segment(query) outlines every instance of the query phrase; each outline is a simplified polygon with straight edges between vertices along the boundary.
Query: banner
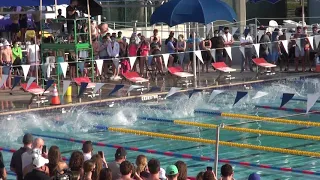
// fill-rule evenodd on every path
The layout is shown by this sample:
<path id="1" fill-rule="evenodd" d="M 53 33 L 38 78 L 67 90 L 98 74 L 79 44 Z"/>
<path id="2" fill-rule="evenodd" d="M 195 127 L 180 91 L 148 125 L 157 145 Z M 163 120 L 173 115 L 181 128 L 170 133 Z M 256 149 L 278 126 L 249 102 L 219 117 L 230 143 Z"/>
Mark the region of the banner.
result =
<path id="1" fill-rule="evenodd" d="M 237 91 L 237 94 L 233 105 L 235 105 L 237 103 L 244 97 L 249 93 L 247 92 L 241 91 Z"/>
<path id="2" fill-rule="evenodd" d="M 26 90 L 28 90 L 30 86 L 33 82 L 33 81 L 37 79 L 34 77 L 30 77 L 27 83 Z"/>
<path id="3" fill-rule="evenodd" d="M 8 77 L 8 75 L 4 74 L 3 73 L 0 83 L 0 88 L 2 88 Z"/>
<path id="4" fill-rule="evenodd" d="M 268 92 L 258 91 L 252 99 L 257 99 L 267 95 L 269 94 L 267 93 Z"/>
<path id="5" fill-rule="evenodd" d="M 314 36 L 311 36 L 307 37 L 309 42 L 312 49 L 314 50 Z"/>
<path id="6" fill-rule="evenodd" d="M 194 89 L 190 91 L 189 92 L 189 100 L 191 98 L 193 94 L 204 91 L 200 89 Z"/>
<path id="7" fill-rule="evenodd" d="M 62 96 L 64 96 L 67 90 L 71 83 L 71 81 L 69 80 L 63 80 L 63 91 Z"/>
<path id="8" fill-rule="evenodd" d="M 242 45 L 240 48 L 239 46 L 239 49 L 242 54 L 244 58 L 246 58 L 245 55 L 245 49 Z"/>
<path id="9" fill-rule="evenodd" d="M 43 93 L 47 91 L 51 86 L 54 82 L 54 80 L 47 80 L 46 82 L 46 86 Z"/>
<path id="10" fill-rule="evenodd" d="M 306 112 L 307 114 L 314 105 L 316 103 L 320 96 L 320 93 L 316 93 L 314 94 L 308 94 L 307 97 L 307 107 Z"/>
<path id="11" fill-rule="evenodd" d="M 215 63 L 216 61 L 216 49 L 210 49 L 210 52 L 212 57 Z"/>
<path id="12" fill-rule="evenodd" d="M 79 63 L 78 61 L 78 66 L 81 73 L 82 75 L 84 71 L 84 66 L 85 62 L 84 61 L 80 61 Z"/>
<path id="13" fill-rule="evenodd" d="M 151 87 L 149 91 L 148 92 L 148 93 L 157 91 L 161 91 L 161 88 L 156 86 L 152 86 L 154 87 Z"/>
<path id="14" fill-rule="evenodd" d="M 138 85 L 132 85 L 128 88 L 127 93 L 127 94 L 133 90 L 136 89 L 143 87 L 144 86 Z"/>
<path id="15" fill-rule="evenodd" d="M 104 83 L 97 83 L 96 82 L 95 87 L 93 91 L 93 94 L 96 94 L 103 86 L 104 85 L 106 84 Z"/>
<path id="16" fill-rule="evenodd" d="M 280 107 L 284 106 L 285 104 L 293 98 L 294 94 L 288 93 L 283 93 L 282 100 Z"/>
<path id="17" fill-rule="evenodd" d="M 203 65 L 204 63 L 202 56 L 201 50 L 198 50 L 194 52 L 195 54 L 202 63 Z"/>
<path id="18" fill-rule="evenodd" d="M 284 48 L 287 53 L 288 54 L 289 54 L 288 47 L 288 40 L 285 40 L 281 41 L 281 42 Z"/>
<path id="19" fill-rule="evenodd" d="M 232 37 L 238 29 L 238 27 L 232 27 Z"/>
<path id="20" fill-rule="evenodd" d="M 15 89 L 13 88 L 16 87 L 22 78 L 21 76 L 15 76 L 14 78 L 13 85 L 11 89 L 11 90 Z"/>
<path id="21" fill-rule="evenodd" d="M 131 65 L 131 71 L 133 69 L 135 62 L 137 58 L 138 57 L 129 57 L 130 67 Z"/>
<path id="22" fill-rule="evenodd" d="M 64 79 L 65 78 L 66 78 L 67 69 L 68 65 L 68 62 L 60 62 L 59 65 L 60 63 L 60 67 L 62 71 Z"/>
<path id="23" fill-rule="evenodd" d="M 254 47 L 257 55 L 258 58 L 259 56 L 260 44 L 253 44 Z"/>
<path id="24" fill-rule="evenodd" d="M 163 61 L 166 68 L 167 68 L 168 63 L 170 54 L 162 54 L 163 58 Z"/>
<path id="25" fill-rule="evenodd" d="M 110 97 L 112 95 L 124 87 L 124 85 L 122 84 L 118 84 L 117 86 L 116 84 L 114 88 L 109 94 Z"/>
<path id="26" fill-rule="evenodd" d="M 87 88 L 88 84 L 89 83 L 83 82 L 81 82 L 80 88 L 78 96 L 79 99 L 83 94 Z"/>
<path id="27" fill-rule="evenodd" d="M 212 100 L 218 95 L 224 92 L 226 90 L 213 90 L 209 98 L 209 99 L 208 103 L 209 102 Z"/>
<path id="28" fill-rule="evenodd" d="M 173 86 L 165 97 L 165 99 L 171 96 L 181 90 L 183 88 L 174 87 Z"/>
<path id="29" fill-rule="evenodd" d="M 23 71 L 24 77 L 25 82 L 26 80 L 26 78 L 28 74 L 30 67 L 30 65 L 21 65 Z"/>
<path id="30" fill-rule="evenodd" d="M 232 56 L 231 47 L 227 47 L 223 48 L 225 49 L 231 61 L 232 61 Z"/>
<path id="31" fill-rule="evenodd" d="M 99 60 L 95 60 L 98 72 L 99 76 L 100 75 L 102 74 L 103 60 L 102 59 L 97 59 Z"/>
<path id="32" fill-rule="evenodd" d="M 320 35 L 316 35 L 315 37 L 314 35 L 315 49 L 317 49 L 318 48 L 320 40 Z"/>

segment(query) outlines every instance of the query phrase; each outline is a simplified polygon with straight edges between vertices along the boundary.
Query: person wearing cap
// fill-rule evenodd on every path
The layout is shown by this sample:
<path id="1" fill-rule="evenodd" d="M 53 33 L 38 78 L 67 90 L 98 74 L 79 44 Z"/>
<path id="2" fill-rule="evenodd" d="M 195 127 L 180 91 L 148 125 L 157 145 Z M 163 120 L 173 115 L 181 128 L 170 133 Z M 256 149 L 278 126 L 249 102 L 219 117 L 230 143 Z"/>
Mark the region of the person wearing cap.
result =
<path id="1" fill-rule="evenodd" d="M 256 173 L 253 173 L 249 175 L 248 180 L 260 180 L 260 175 Z"/>
<path id="2" fill-rule="evenodd" d="M 178 168 L 174 165 L 169 165 L 166 169 L 166 176 L 168 180 L 177 180 L 178 178 L 178 173 L 179 175 Z"/>
<path id="3" fill-rule="evenodd" d="M 148 180 L 159 180 L 160 164 L 160 162 L 156 159 L 151 159 L 148 163 L 148 169 L 150 174 L 150 178 L 149 176 Z"/>
<path id="4" fill-rule="evenodd" d="M 84 157 L 84 161 L 90 160 L 92 156 L 93 148 L 92 142 L 91 141 L 87 141 L 83 143 L 82 149 Z"/>
<path id="5" fill-rule="evenodd" d="M 20 149 L 13 153 L 10 164 L 10 170 L 16 174 L 16 178 L 17 180 L 21 180 L 23 179 L 22 166 L 22 154 L 31 149 L 33 140 L 33 136 L 32 135 L 28 133 L 23 136 L 23 147 L 20 148 Z"/>
<path id="6" fill-rule="evenodd" d="M 41 156 L 41 154 L 34 154 L 33 160 L 32 163 L 34 167 L 32 171 L 26 174 L 26 177 L 25 175 L 24 180 L 50 180 L 50 176 L 47 173 L 47 169 L 48 169 L 46 165 L 47 164 L 49 163 L 49 160 Z"/>
<path id="7" fill-rule="evenodd" d="M 116 180 L 120 178 L 121 177 L 120 168 L 120 164 L 126 160 L 126 157 L 127 153 L 125 149 L 121 147 L 117 149 L 115 155 L 115 160 L 112 162 L 108 163 L 108 168 L 110 168 L 112 172 L 112 180 Z"/>
<path id="8" fill-rule="evenodd" d="M 221 180 L 233 180 L 234 173 L 233 170 L 232 166 L 229 164 L 224 164 L 221 168 Z"/>

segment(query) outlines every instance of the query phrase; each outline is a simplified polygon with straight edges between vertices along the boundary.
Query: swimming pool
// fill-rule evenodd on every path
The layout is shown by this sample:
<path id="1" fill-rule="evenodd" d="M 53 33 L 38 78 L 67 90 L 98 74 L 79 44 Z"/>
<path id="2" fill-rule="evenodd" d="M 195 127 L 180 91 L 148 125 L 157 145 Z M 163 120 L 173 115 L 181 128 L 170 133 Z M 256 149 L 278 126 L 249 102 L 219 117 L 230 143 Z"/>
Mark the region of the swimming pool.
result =
<path id="1" fill-rule="evenodd" d="M 282 124 L 250 120 L 226 118 L 203 113 L 193 113 L 197 109 L 245 114 L 270 117 L 282 117 L 286 119 L 290 119 L 319 122 L 319 115 L 314 114 L 304 115 L 299 113 L 259 108 L 255 108 L 255 105 L 280 106 L 282 92 L 294 93 L 296 97 L 306 98 L 306 94 L 316 92 L 320 87 L 320 81 L 316 78 L 290 79 L 283 81 L 254 85 L 247 96 L 234 106 L 233 105 L 235 95 L 237 90 L 247 90 L 242 86 L 232 87 L 215 98 L 212 102 L 208 102 L 209 94 L 201 93 L 194 94 L 189 100 L 188 94 L 178 94 L 166 100 L 142 102 L 130 102 L 99 107 L 88 106 L 80 108 L 73 108 L 68 112 L 62 113 L 30 113 L 11 116 L 0 121 L 0 147 L 19 149 L 22 135 L 26 132 L 42 135 L 66 138 L 72 138 L 76 140 L 89 140 L 106 144 L 118 144 L 123 146 L 173 152 L 181 154 L 190 154 L 198 156 L 214 157 L 214 145 L 201 143 L 172 140 L 112 132 L 95 128 L 98 125 L 131 129 L 215 140 L 215 129 L 210 129 L 172 124 L 168 122 L 145 121 L 139 117 L 152 117 L 168 119 L 181 119 L 187 121 L 211 124 L 218 124 L 223 123 L 231 126 L 238 127 L 313 135 L 320 135 L 317 127 L 305 127 L 296 125 Z M 291 155 L 225 146 L 220 146 L 219 158 L 242 162 L 248 162 L 258 164 L 266 164 L 278 167 L 289 167 L 297 169 L 317 171 L 320 166 L 318 158 Z M 317 141 L 270 136 L 221 130 L 220 137 L 221 141 L 285 148 L 315 152 L 320 151 L 320 145 Z M 234 168 L 236 180 L 246 179 L 251 172 L 258 172 L 265 180 L 278 179 L 305 179 L 305 175 L 243 166 L 235 164 Z M 204 171 L 207 166 L 213 166 L 212 162 L 192 160 L 161 155 L 144 153 L 149 158 L 158 158 L 164 167 L 181 159 L 188 164 L 188 176 L 195 176 L 199 171 Z M 47 146 L 58 145 L 64 157 L 70 157 L 72 150 L 81 150 L 81 143 L 58 139 L 43 137 Z M 108 162 L 113 160 L 115 149 L 109 147 L 95 146 L 94 151 L 104 150 Z M 284 107 L 293 108 L 306 108 L 306 102 L 292 100 Z M 252 100 L 257 90 L 268 92 L 268 95 L 258 99 Z M 141 152 L 129 151 L 128 158 L 132 163 Z M 10 163 L 11 153 L 3 152 L 6 168 Z M 320 104 L 316 104 L 313 109 L 320 109 Z M 11 175 L 8 179 L 15 179 Z M 310 177 L 314 180 L 318 177 Z"/>

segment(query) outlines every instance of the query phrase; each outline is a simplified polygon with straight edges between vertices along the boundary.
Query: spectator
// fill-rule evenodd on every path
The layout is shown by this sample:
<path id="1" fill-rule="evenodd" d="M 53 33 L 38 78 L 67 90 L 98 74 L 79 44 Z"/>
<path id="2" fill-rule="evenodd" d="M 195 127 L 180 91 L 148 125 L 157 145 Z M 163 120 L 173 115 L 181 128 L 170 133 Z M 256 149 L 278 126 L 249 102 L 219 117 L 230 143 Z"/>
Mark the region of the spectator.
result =
<path id="1" fill-rule="evenodd" d="M 204 67 L 206 67 L 206 71 L 207 73 L 209 72 L 208 68 L 209 70 L 209 64 L 211 64 L 211 54 L 210 49 L 212 45 L 211 46 L 211 42 L 208 36 L 207 38 L 202 41 L 201 40 L 200 49 L 202 50 L 201 53 L 204 64 L 203 62 L 202 67 L 202 72 L 204 72 Z"/>
<path id="2" fill-rule="evenodd" d="M 224 35 L 223 33 L 222 37 L 224 41 L 224 47 L 229 47 L 233 45 L 234 44 L 234 40 L 233 37 L 231 33 L 229 33 L 229 27 L 224 27 Z M 228 52 L 224 51 L 224 55 L 226 64 L 228 64 L 230 67 L 232 64 L 232 63 L 231 59 L 227 53 Z"/>
<path id="3" fill-rule="evenodd" d="M 247 67 L 249 66 L 251 72 L 253 72 L 252 63 L 252 57 L 253 39 L 249 33 L 250 31 L 250 29 L 245 29 L 244 33 L 240 40 L 241 46 L 244 47 L 244 57 L 242 57 L 241 67 L 241 71 L 239 72 L 243 72 L 244 70 L 248 70 Z"/>
<path id="4" fill-rule="evenodd" d="M 141 36 L 141 41 L 139 47 L 140 51 L 139 66 L 140 71 L 140 75 L 143 76 L 144 71 L 144 67 L 147 61 L 147 57 L 148 57 L 150 49 L 150 47 L 149 43 L 145 40 L 145 36 Z"/>
<path id="5" fill-rule="evenodd" d="M 280 47 L 280 71 L 282 71 L 282 68 L 285 67 L 284 71 L 288 71 L 289 67 L 289 60 L 288 53 L 286 49 L 290 50 L 289 49 L 287 46 L 285 50 L 285 48 L 281 42 Z M 279 32 L 279 40 L 281 40 L 279 41 L 286 40 L 286 31 L 284 30 Z"/>
<path id="6" fill-rule="evenodd" d="M 187 170 L 187 166 L 185 162 L 181 161 L 177 161 L 175 164 L 175 165 L 178 169 L 179 173 L 178 180 L 188 180 Z"/>
<path id="7" fill-rule="evenodd" d="M 260 53 L 259 51 L 260 58 L 265 58 L 263 59 L 267 60 L 267 58 L 269 55 L 269 44 L 271 41 L 270 42 L 270 38 L 266 33 L 262 35 L 259 42 L 260 44 L 260 51 L 259 49 Z"/>
<path id="8" fill-rule="evenodd" d="M 122 41 L 122 32 L 120 31 L 118 31 L 116 39 L 118 42 Z"/>
<path id="9" fill-rule="evenodd" d="M 158 180 L 159 178 L 160 166 L 160 162 L 156 159 L 151 159 L 148 163 L 148 169 L 150 173 L 150 176 L 148 180 Z"/>
<path id="10" fill-rule="evenodd" d="M 120 170 L 121 176 L 120 180 L 130 180 L 132 179 L 131 176 L 133 172 L 133 165 L 128 161 L 123 161 L 120 165 Z"/>
<path id="11" fill-rule="evenodd" d="M 84 157 L 84 161 L 90 160 L 92 156 L 93 146 L 91 141 L 87 141 L 83 143 L 83 145 L 82 149 Z"/>
<path id="12" fill-rule="evenodd" d="M 20 75 L 20 71 L 21 67 L 20 67 L 22 63 L 22 50 L 18 42 L 16 41 L 14 41 L 13 44 L 12 52 L 13 58 L 13 68 L 15 72 L 14 74 L 19 75 Z"/>
<path id="13" fill-rule="evenodd" d="M 233 169 L 231 165 L 229 164 L 224 164 L 221 168 L 221 180 L 232 180 L 234 175 Z M 202 179 L 205 180 L 209 180 L 207 179 Z"/>
<path id="14" fill-rule="evenodd" d="M 253 173 L 249 175 L 248 180 L 260 180 L 260 175 L 257 174 L 257 173 Z"/>
<path id="15" fill-rule="evenodd" d="M 65 19 L 66 19 L 62 14 L 62 10 L 60 9 L 58 9 L 58 14 L 57 18 L 59 23 L 61 23 L 61 33 L 65 33 L 65 28 L 64 23 L 65 25 Z"/>
<path id="16" fill-rule="evenodd" d="M 272 40 L 271 47 L 271 53 L 269 53 L 270 58 L 268 59 L 270 59 L 270 63 L 275 64 L 276 64 L 279 58 L 280 52 L 279 35 L 279 30 L 277 27 L 273 32 L 271 36 L 271 42 Z M 272 68 L 272 71 L 274 71 L 274 68 Z"/>
<path id="17" fill-rule="evenodd" d="M 168 67 L 172 67 L 177 55 L 175 54 L 176 50 L 176 45 L 175 47 L 173 40 L 174 42 L 173 37 L 169 37 L 168 39 L 167 46 L 167 51 L 170 55 L 168 61 L 169 61 L 167 65 Z"/>
<path id="18" fill-rule="evenodd" d="M 74 30 L 74 20 L 76 19 L 77 13 L 77 9 L 78 1 L 76 0 L 72 0 L 70 5 L 66 8 L 67 14 L 66 13 L 67 25 L 67 31 L 69 35 L 72 35 L 72 33 Z"/>
<path id="19" fill-rule="evenodd" d="M 33 160 L 32 163 L 34 167 L 34 168 L 31 172 L 27 173 L 25 177 L 24 176 L 24 180 L 49 180 L 51 179 L 50 176 L 48 176 L 46 172 L 47 172 L 47 166 L 46 168 L 45 164 L 49 163 L 49 160 L 43 157 L 39 154 L 34 154 Z"/>
<path id="20" fill-rule="evenodd" d="M 11 27 L 11 34 L 12 32 L 11 38 L 13 41 L 17 41 L 17 35 L 19 32 L 20 31 L 19 20 L 20 19 L 19 14 L 11 14 L 10 17 L 11 23 L 12 23 L 10 27 Z M 10 8 L 14 11 L 18 10 L 14 7 Z"/>
<path id="21" fill-rule="evenodd" d="M 171 165 L 167 167 L 166 170 L 166 176 L 168 180 L 178 180 L 178 177 L 179 173 L 177 167 L 175 165 Z"/>
<path id="22" fill-rule="evenodd" d="M 138 155 L 136 159 L 136 173 L 139 175 L 142 173 L 140 172 L 147 171 L 147 166 L 148 162 L 147 161 L 147 157 L 143 155 Z"/>
<path id="23" fill-rule="evenodd" d="M 112 173 L 110 169 L 108 168 L 104 168 L 100 171 L 99 180 L 112 180 Z"/>
<path id="24" fill-rule="evenodd" d="M 35 11 L 32 14 L 32 19 L 35 30 L 35 36 L 38 37 L 40 36 L 41 24 L 41 15 L 39 7 L 36 7 Z"/>
<path id="25" fill-rule="evenodd" d="M 84 168 L 84 176 L 83 180 L 93 180 L 92 177 L 96 167 L 95 168 L 95 163 L 91 160 L 87 160 L 89 161 L 85 161 L 83 166 Z"/>
<path id="26" fill-rule="evenodd" d="M 10 43 L 7 41 L 6 40 L 3 44 L 3 48 L 0 55 L 0 62 L 1 60 L 3 70 L 3 74 L 8 75 L 8 77 L 6 83 L 4 83 L 4 85 L 3 89 L 5 89 L 7 86 L 10 90 L 11 88 L 11 68 L 13 60 L 13 56 L 11 46 L 10 48 Z"/>
<path id="27" fill-rule="evenodd" d="M 224 45 L 224 41 L 222 37 L 222 36 L 219 35 L 219 31 L 217 30 L 215 30 L 214 33 L 214 37 L 213 37 L 209 40 L 211 40 L 211 49 L 216 49 L 216 57 L 213 57 L 216 62 L 222 62 L 223 60 L 223 53 Z"/>
<path id="28" fill-rule="evenodd" d="M 150 177 L 150 173 L 146 171 L 142 171 L 140 174 L 141 179 L 144 180 L 148 180 Z M 161 179 L 160 177 L 160 180 L 167 180 L 165 179 Z"/>
<path id="29" fill-rule="evenodd" d="M 305 44 L 305 39 L 306 35 L 302 34 L 302 27 L 300 26 L 297 27 L 297 31 L 294 35 L 294 36 L 293 44 L 295 44 L 295 71 L 298 72 L 299 61 L 303 62 L 302 63 L 302 71 L 305 71 L 305 48 L 304 50 Z M 300 42 L 300 48 L 299 46 L 298 42 L 299 44 Z"/>
<path id="30" fill-rule="evenodd" d="M 7 174 L 4 163 L 2 154 L 0 151 L 0 179 L 5 180 L 7 179 Z"/>
<path id="31" fill-rule="evenodd" d="M 103 23 L 98 26 L 99 28 L 100 34 L 99 41 L 102 41 L 102 38 L 106 36 L 108 32 L 108 24 Z"/>
<path id="32" fill-rule="evenodd" d="M 82 178 L 84 174 L 83 165 L 84 161 L 84 157 L 83 153 L 82 153 L 79 151 L 74 151 L 71 155 L 69 162 L 69 166 L 70 170 L 75 172 L 79 172 L 81 178 Z"/>
<path id="33" fill-rule="evenodd" d="M 97 36 L 92 36 L 92 45 L 94 57 L 95 61 L 97 59 L 99 59 L 100 47 L 100 45 L 96 37 Z"/>
<path id="34" fill-rule="evenodd" d="M 120 164 L 126 160 L 126 157 L 127 153 L 125 149 L 121 147 L 116 150 L 115 157 L 115 161 L 108 163 L 108 169 L 109 167 L 112 173 L 112 179 L 115 180 L 119 179 L 121 177 L 120 170 Z"/>
<path id="35" fill-rule="evenodd" d="M 107 167 L 107 164 L 105 160 L 104 155 L 101 155 L 104 157 L 102 157 L 98 154 L 94 154 L 96 155 L 93 155 L 91 159 L 95 164 L 96 167 L 92 177 L 95 180 L 99 180 L 100 171 L 102 170 L 103 166 Z"/>
<path id="36" fill-rule="evenodd" d="M 159 177 L 160 180 L 167 180 L 166 173 L 166 171 L 162 168 L 160 168 Z"/>
<path id="37" fill-rule="evenodd" d="M 132 37 L 131 35 L 130 40 L 128 47 L 128 56 L 131 57 L 136 57 L 138 52 L 138 45 L 136 41 L 136 39 L 133 35 Z M 133 66 L 133 69 L 131 70 L 136 71 L 136 64 L 138 63 L 135 63 L 131 66 Z"/>
<path id="38" fill-rule="evenodd" d="M 113 64 L 112 63 L 113 71 L 113 76 L 110 77 L 111 80 L 119 80 L 122 78 L 119 75 L 119 60 L 120 46 L 118 42 L 117 43 L 116 38 L 113 34 L 113 36 L 111 36 L 111 41 L 107 46 L 107 51 L 110 59 L 111 58 L 112 58 Z"/>
<path id="39" fill-rule="evenodd" d="M 31 65 L 30 66 L 30 76 L 32 77 L 36 77 L 36 65 L 38 65 L 40 61 L 40 49 L 38 43 L 36 43 L 34 38 L 32 38 L 31 41 L 31 45 L 28 45 L 27 52 L 27 64 Z"/>
<path id="40" fill-rule="evenodd" d="M 120 46 L 120 51 L 119 56 L 122 57 L 128 57 L 128 45 L 126 37 L 122 37 L 122 39 L 118 41 L 118 42 Z"/>
<path id="41" fill-rule="evenodd" d="M 183 65 L 184 63 L 185 53 L 184 53 L 186 49 L 186 42 L 183 35 L 181 33 L 178 37 L 178 42 L 177 40 L 176 48 L 177 52 L 179 52 L 178 56 L 179 56 L 180 65 L 181 65 L 183 69 L 184 66 Z"/>
<path id="42" fill-rule="evenodd" d="M 23 180 L 22 162 L 22 154 L 30 150 L 31 150 L 33 140 L 33 136 L 30 134 L 25 134 L 23 138 L 23 147 L 20 148 L 20 149 L 13 153 L 10 165 L 10 170 L 14 172 L 16 174 L 17 180 Z"/>
<path id="43" fill-rule="evenodd" d="M 153 32 L 153 34 L 150 38 L 150 42 L 154 41 L 154 38 L 158 38 L 157 39 L 156 43 L 158 44 L 160 49 L 161 49 L 162 43 L 161 37 L 158 35 L 158 29 L 154 29 Z"/>
<path id="44" fill-rule="evenodd" d="M 216 180 L 216 176 L 215 176 L 214 172 L 210 171 L 205 171 L 207 172 L 204 172 L 202 179 L 203 180 Z M 233 180 L 231 179 L 223 179 L 223 178 L 220 180 Z"/>
<path id="45" fill-rule="evenodd" d="M 99 29 L 96 21 L 94 20 L 92 20 L 91 23 L 91 36 L 97 38 L 98 38 L 99 34 Z"/>
<path id="46" fill-rule="evenodd" d="M 70 75 L 69 73 L 71 79 L 75 78 L 76 76 L 76 64 L 77 66 L 76 59 L 76 55 L 74 51 L 69 51 L 68 57 L 69 71 Z"/>
<path id="47" fill-rule="evenodd" d="M 196 180 L 203 180 L 203 178 L 204 172 L 199 172 L 196 177 Z"/>
<path id="48" fill-rule="evenodd" d="M 192 61 L 193 63 L 194 58 L 193 60 L 194 56 L 194 51 L 199 49 L 199 45 L 200 41 L 199 38 L 195 38 L 192 36 L 194 36 L 193 34 L 195 33 L 190 33 L 189 39 L 187 41 L 187 45 L 189 53 L 189 60 L 190 60 L 187 67 L 187 68 L 188 73 L 190 68 Z M 194 47 L 194 40 L 195 42 L 195 50 Z M 193 69 L 193 65 L 192 67 L 192 70 L 197 71 Z M 197 57 L 196 58 L 197 60 Z"/>
<path id="49" fill-rule="evenodd" d="M 177 40 L 178 39 L 174 38 L 174 32 L 172 31 L 170 31 L 169 37 L 165 40 L 165 44 L 166 46 L 172 36 L 173 39 L 172 41 L 174 45 L 175 47 L 176 45 Z"/>
<path id="50" fill-rule="evenodd" d="M 25 44 L 25 38 L 28 26 L 28 19 L 27 14 L 20 14 L 19 21 L 21 36 L 20 35 L 21 39 L 21 42 Z M 22 8 L 22 11 L 24 11 L 26 10 Z"/>
<path id="51" fill-rule="evenodd" d="M 62 160 L 61 153 L 59 149 L 59 147 L 55 146 L 51 146 L 48 153 L 48 158 L 49 162 L 48 165 L 50 176 L 51 177 L 53 177 L 57 175 L 58 174 L 63 174 L 63 170 L 67 169 L 68 167 L 68 165 Z"/>

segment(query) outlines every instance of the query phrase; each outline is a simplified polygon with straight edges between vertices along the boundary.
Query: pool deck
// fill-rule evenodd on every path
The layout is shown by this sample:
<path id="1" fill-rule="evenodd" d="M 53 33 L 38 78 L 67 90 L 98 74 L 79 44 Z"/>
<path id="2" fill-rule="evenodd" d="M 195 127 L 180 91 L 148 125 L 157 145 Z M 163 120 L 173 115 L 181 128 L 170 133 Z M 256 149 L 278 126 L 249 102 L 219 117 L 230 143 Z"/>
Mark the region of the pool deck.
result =
<path id="1" fill-rule="evenodd" d="M 175 78 L 169 75 L 157 79 L 157 81 L 150 81 L 149 87 L 158 87 L 162 90 L 148 93 L 145 91 L 142 95 L 138 92 L 132 92 L 130 97 L 126 94 L 130 84 L 126 81 L 122 82 L 126 86 L 113 96 L 108 96 L 108 95 L 115 85 L 121 83 L 121 81 L 116 82 L 108 80 L 101 82 L 106 83 L 102 89 L 101 97 L 89 98 L 84 96 L 81 100 L 81 103 L 76 96 L 77 88 L 73 85 L 73 102 L 65 105 L 61 98 L 62 105 L 54 106 L 47 105 L 39 107 L 35 104 L 28 106 L 31 96 L 30 94 L 22 91 L 20 87 L 16 87 L 12 92 L 9 90 L 0 90 L 0 116 L 4 116 L 13 114 L 17 114 L 27 112 L 33 112 L 37 111 L 54 109 L 69 108 L 74 106 L 95 104 L 102 103 L 106 103 L 116 101 L 123 101 L 136 98 L 147 95 L 151 97 L 154 96 L 165 95 L 171 87 L 182 87 L 182 92 L 194 89 L 194 85 L 189 85 L 188 88 L 177 85 Z M 271 76 L 261 75 L 258 79 L 254 78 L 257 74 L 254 72 L 246 72 L 240 73 L 239 67 L 233 67 L 238 70 L 231 75 L 235 77 L 231 82 L 227 81 L 218 83 L 214 79 L 218 77 L 219 73 L 210 69 L 208 73 L 201 73 L 198 82 L 197 89 L 211 89 L 221 87 L 232 86 L 263 82 L 280 80 L 290 78 L 296 78 L 310 76 L 314 76 L 318 74 L 313 72 L 279 72 L 279 69 L 276 70 L 276 74 Z M 61 88 L 58 92 L 62 92 Z"/>

